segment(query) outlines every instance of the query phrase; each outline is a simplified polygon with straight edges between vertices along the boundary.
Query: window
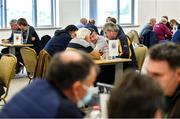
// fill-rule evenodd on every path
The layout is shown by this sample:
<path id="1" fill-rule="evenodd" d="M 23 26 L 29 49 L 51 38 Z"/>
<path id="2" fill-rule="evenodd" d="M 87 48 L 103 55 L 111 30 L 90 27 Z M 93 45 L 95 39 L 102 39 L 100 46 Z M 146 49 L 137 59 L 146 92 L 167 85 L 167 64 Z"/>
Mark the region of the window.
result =
<path id="1" fill-rule="evenodd" d="M 41 26 L 45 25 L 50 26 L 52 25 L 52 18 L 51 20 L 52 16 L 52 9 L 51 11 L 52 7 L 52 3 L 51 0 L 37 0 L 37 26 Z M 44 7 L 46 6 L 51 6 L 49 7 Z M 42 4 L 43 2 L 43 6 Z"/>
<path id="2" fill-rule="evenodd" d="M 30 25 L 31 23 L 32 25 L 32 0 L 6 0 L 6 10 L 7 24 L 9 27 L 9 22 L 11 19 L 15 19 L 22 18 L 20 17 L 26 18 L 26 19 Z"/>
<path id="3" fill-rule="evenodd" d="M 0 17 L 0 27 L 3 28 L 9 27 L 9 21 L 12 19 L 18 19 L 22 17 L 26 19 L 29 24 L 35 26 L 35 27 L 39 27 L 54 26 L 55 10 L 52 8 L 56 8 L 54 6 L 55 0 L 0 0 L 1 7 L 0 12 L 1 12 Z"/>
<path id="4" fill-rule="evenodd" d="M 120 0 L 120 7 L 119 16 L 119 20 L 121 24 L 131 24 L 133 21 L 133 13 L 134 9 L 133 4 L 133 0 Z"/>
<path id="5" fill-rule="evenodd" d="M 111 17 L 115 17 L 117 20 L 117 16 L 118 10 L 117 12 L 118 8 L 117 3 L 118 0 L 97 0 L 97 24 L 100 24 L 105 22 L 106 17 L 111 16 Z"/>
<path id="6" fill-rule="evenodd" d="M 90 18 L 94 18 L 97 22 L 97 25 L 103 25 L 105 22 L 106 17 L 112 17 L 116 18 L 118 23 L 121 24 L 133 24 L 134 22 L 134 0 L 89 0 L 90 6 Z"/>

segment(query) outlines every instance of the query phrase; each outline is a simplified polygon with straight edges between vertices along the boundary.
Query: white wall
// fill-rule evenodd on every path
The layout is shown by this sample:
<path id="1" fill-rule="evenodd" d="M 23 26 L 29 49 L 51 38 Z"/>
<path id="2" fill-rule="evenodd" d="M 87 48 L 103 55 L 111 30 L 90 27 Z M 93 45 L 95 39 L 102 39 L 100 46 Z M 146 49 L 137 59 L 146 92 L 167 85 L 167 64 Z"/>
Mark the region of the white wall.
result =
<path id="1" fill-rule="evenodd" d="M 180 22 L 180 0 L 136 0 L 137 5 L 136 12 L 137 10 L 136 23 L 136 24 L 141 26 L 137 27 L 130 27 L 124 28 L 125 32 L 127 32 L 132 29 L 138 30 L 139 31 L 145 23 L 147 23 L 150 18 L 153 17 L 157 18 L 157 20 L 159 20 L 161 16 L 166 15 L 170 18 L 169 19 L 175 18 L 176 19 Z M 74 24 L 78 23 L 80 18 L 81 18 L 81 0 L 59 0 L 59 25 L 64 27 L 68 25 L 69 24 Z M 51 29 L 47 30 L 48 29 L 42 30 L 43 29 L 38 29 L 37 31 L 40 37 L 46 34 L 48 34 L 52 36 L 54 33 L 55 29 Z M 0 39 L 9 37 L 10 31 L 11 30 L 0 30 Z"/>
<path id="2" fill-rule="evenodd" d="M 60 26 L 66 26 L 70 24 L 75 24 L 79 23 L 79 19 L 81 18 L 81 0 L 60 0 L 60 6 L 59 10 L 60 8 L 59 12 L 60 18 L 59 17 L 60 21 L 58 22 L 60 22 Z"/>

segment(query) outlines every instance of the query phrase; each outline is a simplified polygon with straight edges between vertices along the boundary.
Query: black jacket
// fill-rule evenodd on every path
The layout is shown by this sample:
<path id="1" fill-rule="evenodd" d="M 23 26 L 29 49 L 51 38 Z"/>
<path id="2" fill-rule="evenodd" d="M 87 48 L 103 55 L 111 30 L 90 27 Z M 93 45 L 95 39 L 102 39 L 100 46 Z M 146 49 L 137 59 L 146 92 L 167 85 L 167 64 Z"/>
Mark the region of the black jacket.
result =
<path id="1" fill-rule="evenodd" d="M 28 30 L 27 30 L 23 32 L 22 33 L 23 39 L 26 39 L 27 37 L 27 39 L 26 43 L 31 44 L 33 44 L 32 48 L 36 51 L 37 54 L 39 54 L 39 53 L 42 48 L 39 37 L 35 30 L 32 26 L 29 26 L 29 32 L 28 34 Z M 35 40 L 32 40 L 32 37 L 35 37 Z"/>

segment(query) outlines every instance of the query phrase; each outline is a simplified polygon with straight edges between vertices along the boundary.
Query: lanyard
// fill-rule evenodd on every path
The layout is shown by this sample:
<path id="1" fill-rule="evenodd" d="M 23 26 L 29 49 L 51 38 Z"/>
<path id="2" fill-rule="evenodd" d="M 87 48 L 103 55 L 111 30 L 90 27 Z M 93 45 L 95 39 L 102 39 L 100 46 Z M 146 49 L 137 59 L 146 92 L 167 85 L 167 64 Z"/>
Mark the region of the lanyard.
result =
<path id="1" fill-rule="evenodd" d="M 27 32 L 25 40 L 27 42 L 29 34 L 29 27 L 28 25 Z"/>

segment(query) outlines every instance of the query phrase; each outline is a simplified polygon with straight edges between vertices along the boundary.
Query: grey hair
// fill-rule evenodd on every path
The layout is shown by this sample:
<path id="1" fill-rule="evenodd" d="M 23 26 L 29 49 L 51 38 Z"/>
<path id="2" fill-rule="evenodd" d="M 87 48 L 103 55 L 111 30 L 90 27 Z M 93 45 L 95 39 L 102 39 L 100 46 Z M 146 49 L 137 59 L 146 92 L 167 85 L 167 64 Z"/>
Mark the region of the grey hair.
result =
<path id="1" fill-rule="evenodd" d="M 9 23 L 10 24 L 17 23 L 17 20 L 16 19 L 12 19 Z"/>
<path id="2" fill-rule="evenodd" d="M 118 26 L 112 22 L 110 22 L 106 23 L 103 27 L 103 30 L 104 32 L 109 31 L 113 31 L 118 32 L 119 30 Z"/>

